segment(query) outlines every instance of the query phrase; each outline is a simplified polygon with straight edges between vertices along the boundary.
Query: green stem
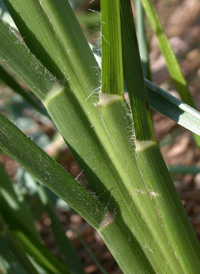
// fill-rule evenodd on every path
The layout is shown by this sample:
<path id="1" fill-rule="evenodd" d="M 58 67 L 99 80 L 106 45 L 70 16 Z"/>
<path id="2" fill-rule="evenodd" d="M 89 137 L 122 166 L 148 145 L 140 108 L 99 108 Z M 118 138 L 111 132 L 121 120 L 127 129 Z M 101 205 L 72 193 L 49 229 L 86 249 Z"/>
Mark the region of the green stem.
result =
<path id="1" fill-rule="evenodd" d="M 116 94 L 122 96 L 124 96 L 123 72 L 122 59 L 121 33 L 120 20 L 120 0 L 101 0 L 102 30 L 102 63 L 101 92 L 103 93 L 112 94 Z"/>
<path id="2" fill-rule="evenodd" d="M 134 122 L 136 154 L 137 164 L 144 183 L 149 193 L 153 205 L 159 217 L 159 220 L 169 248 L 165 250 L 166 260 L 169 264 L 169 268 L 167 273 L 186 273 L 197 270 L 200 266 L 198 258 L 200 253 L 199 245 L 181 203 L 160 152 L 155 139 L 152 124 L 149 115 L 148 105 L 142 72 L 140 68 L 140 63 L 137 42 L 135 35 L 134 23 L 130 4 L 129 0 L 125 1 L 121 1 L 122 13 L 122 36 L 124 56 L 125 76 L 129 94 L 133 120 Z M 127 69 L 128 68 L 139 80 L 137 85 L 133 85 L 131 75 Z M 167 248 L 160 238 L 159 239 L 160 246 Z M 123 34 L 124 31 L 127 35 Z"/>
<path id="3" fill-rule="evenodd" d="M 127 88 L 130 101 L 132 115 L 135 121 L 141 121 L 134 124 L 135 136 L 137 140 L 155 140 L 153 128 L 152 124 L 145 84 L 141 66 L 139 51 L 137 43 L 137 39 L 130 1 L 129 0 L 121 1 L 121 18 L 122 38 L 123 60 L 124 71 Z"/>
<path id="4" fill-rule="evenodd" d="M 168 237 L 168 241 L 171 245 L 173 252 L 176 256 L 177 262 L 174 269 L 175 273 L 195 273 L 200 271 L 200 250 L 198 241 L 184 209 L 175 188 L 165 164 L 157 144 L 155 143 L 150 143 L 146 146 L 144 142 L 142 149 L 137 150 L 138 165 L 140 169 L 146 184 L 152 191 L 152 199 L 162 222 L 165 232 Z M 178 270 L 178 263 L 182 269 Z"/>

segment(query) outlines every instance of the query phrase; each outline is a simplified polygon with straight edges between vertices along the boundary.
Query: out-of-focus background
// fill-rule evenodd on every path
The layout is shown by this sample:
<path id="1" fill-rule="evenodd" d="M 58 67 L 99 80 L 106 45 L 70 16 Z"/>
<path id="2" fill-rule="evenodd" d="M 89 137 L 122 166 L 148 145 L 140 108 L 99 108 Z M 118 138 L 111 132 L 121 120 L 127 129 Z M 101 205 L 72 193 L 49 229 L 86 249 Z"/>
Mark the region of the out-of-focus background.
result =
<path id="1" fill-rule="evenodd" d="M 200 241 L 200 174 L 196 168 L 200 168 L 200 153 L 196 146 L 191 133 L 177 125 L 177 124 L 158 113 L 154 112 L 153 117 L 156 135 L 166 162 L 171 168 L 171 173 L 181 199 L 198 238 Z M 200 4 L 199 0 L 164 0 L 160 1 L 153 1 L 178 59 L 191 91 L 198 109 L 200 110 Z M 44 116 L 40 114 L 21 97 L 15 93 L 0 79 L 0 111 L 2 112 L 37 143 L 41 147 L 54 158 L 69 172 L 76 178 L 85 183 L 85 178 L 73 158 L 63 140 L 56 131 L 52 123 Z M 58 217 L 64 228 L 67 236 L 71 239 L 85 268 L 86 273 L 95 274 L 101 273 L 81 241 L 75 231 L 77 231 L 84 240 L 108 273 L 121 273 L 117 265 L 97 233 L 80 217 L 74 212 L 63 202 L 49 192 L 49 197 L 54 203 Z M 15 162 L 3 153 L 0 153 L 0 160 L 13 182 L 17 182 L 30 208 L 34 215 L 37 227 L 46 245 L 55 255 L 59 257 L 59 253 L 54 240 L 50 227 L 51 221 L 40 204 L 33 178 L 27 173 Z M 100 44 L 100 0 L 70 0 L 71 3 L 76 12 L 77 17 L 88 40 L 94 45 L 98 47 Z M 175 87 L 170 78 L 163 58 L 160 53 L 157 40 L 147 19 L 146 26 L 149 48 L 151 73 L 153 82 L 162 87 L 173 95 L 178 97 Z M 134 3 L 132 0 L 133 6 L 135 16 Z M 3 16 L 2 10 L 0 15 Z"/>

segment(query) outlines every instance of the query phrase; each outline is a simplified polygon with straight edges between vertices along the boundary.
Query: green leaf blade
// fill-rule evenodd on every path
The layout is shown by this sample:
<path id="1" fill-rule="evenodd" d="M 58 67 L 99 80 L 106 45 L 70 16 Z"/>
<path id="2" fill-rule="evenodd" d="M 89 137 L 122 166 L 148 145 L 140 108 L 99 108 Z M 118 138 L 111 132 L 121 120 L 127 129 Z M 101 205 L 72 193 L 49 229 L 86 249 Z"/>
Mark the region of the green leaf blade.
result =
<path id="1" fill-rule="evenodd" d="M 49 91 L 51 91 L 56 82 L 55 77 L 43 66 L 41 64 L 35 56 L 31 54 L 29 50 L 19 39 L 14 33 L 10 32 L 9 26 L 5 24 L 0 20 L 0 34 L 2 41 L 0 48 L 0 57 L 3 63 L 13 71 L 17 76 L 20 79 L 28 86 L 30 90 L 34 92 L 41 100 L 45 99 Z"/>
<path id="2" fill-rule="evenodd" d="M 182 100 L 190 106 L 195 108 L 195 105 L 191 95 L 187 84 L 181 70 L 176 57 L 171 46 L 167 37 L 164 31 L 160 20 L 151 0 L 141 0 L 142 3 L 145 11 L 154 31 L 158 39 L 160 49 L 164 57 L 171 77 L 174 81 L 177 87 L 177 88 Z"/>
<path id="3" fill-rule="evenodd" d="M 145 82 L 147 89 L 150 107 L 157 111 L 158 111 L 178 124 L 184 127 L 192 132 L 197 135 L 200 136 L 200 112 L 181 101 L 167 92 L 162 89 L 151 82 L 147 80 L 145 80 Z"/>
<path id="4" fill-rule="evenodd" d="M 30 0 L 28 3 L 26 0 L 5 0 L 5 3 L 28 47 L 31 51 L 52 74 L 74 92 L 80 98 L 85 101 L 87 97 L 99 87 L 100 72 L 95 59 L 76 19 L 68 0 L 63 0 L 56 2 L 51 0 L 49 1 Z"/>
<path id="5" fill-rule="evenodd" d="M 1 125 L 0 130 L 0 145 L 2 149 L 6 152 L 13 158 L 19 162 L 22 166 L 36 177 L 40 181 L 65 201 L 81 215 L 84 215 L 85 219 L 95 227 L 98 227 L 102 220 L 105 214 L 105 210 L 103 206 L 85 189 L 70 175 L 66 172 L 57 164 L 43 151 L 38 147 L 0 113 L 0 121 Z M 20 153 L 20 148 L 22 143 L 24 148 Z M 38 168 L 38 160 L 40 163 L 41 167 Z M 57 183 L 59 180 L 59 184 Z"/>
<path id="6" fill-rule="evenodd" d="M 101 88 L 101 92 L 109 94 L 116 94 L 124 97 L 123 71 L 122 58 L 121 33 L 120 10 L 120 0 L 102 0 L 101 3 L 102 25 L 102 67 Z"/>
<path id="7" fill-rule="evenodd" d="M 155 140 L 149 109 L 146 89 L 145 87 L 140 58 L 135 29 L 131 5 L 129 0 L 121 0 L 121 23 L 122 43 L 123 59 L 124 73 L 127 86 L 128 96 L 129 94 L 130 103 L 132 114 L 134 120 L 134 124 L 135 136 L 136 140 Z"/>

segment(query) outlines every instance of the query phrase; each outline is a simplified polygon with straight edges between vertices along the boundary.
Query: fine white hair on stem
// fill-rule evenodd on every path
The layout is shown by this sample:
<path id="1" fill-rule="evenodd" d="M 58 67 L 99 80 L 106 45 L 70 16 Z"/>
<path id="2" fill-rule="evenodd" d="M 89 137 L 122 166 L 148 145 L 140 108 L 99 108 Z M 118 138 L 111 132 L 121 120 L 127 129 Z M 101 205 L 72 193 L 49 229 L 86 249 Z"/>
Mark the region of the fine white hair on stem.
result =
<path id="1" fill-rule="evenodd" d="M 109 43 L 103 34 L 101 32 L 101 36 L 104 40 L 109 47 L 110 45 Z"/>
<path id="2" fill-rule="evenodd" d="M 130 137 L 128 141 L 129 145 L 130 145 L 130 149 L 136 148 L 135 147 L 134 143 L 135 137 L 134 127 L 133 124 L 132 113 L 130 109 L 128 107 L 127 115 L 126 113 L 126 117 L 130 122 L 130 124 L 128 126 L 127 131 L 130 135 Z"/>
<path id="3" fill-rule="evenodd" d="M 84 171 L 84 169 L 82 170 L 81 171 L 76 177 L 75 180 L 78 180 L 83 173 Z"/>
<path id="4" fill-rule="evenodd" d="M 89 9 L 88 10 L 97 14 L 100 16 L 101 16 L 101 14 L 95 10 Z"/>
<path id="5" fill-rule="evenodd" d="M 95 96 L 99 96 L 100 87 L 97 88 L 89 94 L 89 95 L 86 99 L 86 101 L 88 101 L 90 97 L 94 95 Z"/>
<path id="6" fill-rule="evenodd" d="M 99 200 L 99 195 L 98 197 L 97 192 L 95 192 L 90 189 L 87 190 L 91 193 L 91 195 L 97 200 Z"/>

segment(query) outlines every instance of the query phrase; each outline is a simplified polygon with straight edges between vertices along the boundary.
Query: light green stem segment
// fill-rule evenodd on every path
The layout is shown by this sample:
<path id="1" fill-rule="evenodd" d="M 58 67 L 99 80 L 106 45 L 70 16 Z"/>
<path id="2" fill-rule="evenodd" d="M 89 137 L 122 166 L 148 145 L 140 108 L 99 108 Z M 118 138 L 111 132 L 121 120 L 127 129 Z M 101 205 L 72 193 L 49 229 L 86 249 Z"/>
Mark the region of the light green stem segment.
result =
<path id="1" fill-rule="evenodd" d="M 117 96 L 104 94 L 100 94 L 100 111 L 101 115 L 111 139 L 111 141 L 116 150 L 118 160 L 123 164 L 124 172 L 118 168 L 123 179 L 124 184 L 132 198 L 132 211 L 134 211 L 134 219 L 130 210 L 127 216 L 122 218 L 127 222 L 130 229 L 132 228 L 133 234 L 136 235 L 137 239 L 141 244 L 142 247 L 145 247 L 144 251 L 151 262 L 155 273 L 182 273 L 182 266 L 176 254 L 176 248 L 171 241 L 172 240 L 170 234 L 172 231 L 166 230 L 161 217 L 160 218 L 159 210 L 154 201 L 155 198 L 160 199 L 161 193 L 165 190 L 161 189 L 159 195 L 154 186 L 147 184 L 139 167 L 139 173 L 134 167 L 136 163 L 132 156 L 134 149 L 131 145 L 132 140 L 127 141 L 127 138 L 131 138 L 129 134 L 122 136 L 120 132 L 124 132 L 123 128 L 118 127 L 124 125 L 133 133 L 133 129 L 131 127 L 131 123 L 125 113 L 127 113 L 125 103 L 124 106 Z M 134 225 L 134 220 L 139 225 L 141 221 L 139 216 L 137 214 L 139 211 L 142 219 L 147 221 L 143 227 L 143 233 L 141 233 L 137 230 L 137 226 Z M 123 192 L 125 196 L 125 189 L 120 190 L 120 194 L 122 197 L 121 205 L 124 198 Z M 148 223 L 148 237 L 145 237 L 146 225 Z M 154 144 L 153 140 L 146 143 L 147 146 Z M 136 146 L 143 148 L 146 142 L 142 142 L 143 143 Z M 126 116 L 126 122 L 121 120 Z M 170 217 L 176 219 L 176 214 Z M 126 195 L 127 203 L 130 198 Z M 173 210 L 169 209 L 171 215 Z M 126 150 L 127 155 L 123 154 Z M 114 101 L 110 101 L 112 97 Z M 120 150 L 116 149 L 120 146 Z M 175 189 L 173 189 L 175 194 L 176 194 Z M 177 195 L 174 196 L 178 199 Z M 151 245 L 149 241 L 152 241 Z M 182 205 L 181 210 L 183 211 Z M 166 209 L 166 214 L 168 213 Z"/>
<path id="2" fill-rule="evenodd" d="M 101 89 L 101 93 L 116 94 L 124 96 L 123 70 L 122 59 L 121 31 L 120 16 L 120 0 L 101 0 L 102 32 L 102 66 Z"/>
<path id="3" fill-rule="evenodd" d="M 161 272 L 157 271 L 159 273 L 189 273 L 195 270 L 198 273 L 200 265 L 198 261 L 200 249 L 196 238 L 182 206 L 160 152 L 155 140 L 154 134 L 151 121 L 149 118 L 148 107 L 146 96 L 146 90 L 144 86 L 144 81 L 138 57 L 139 56 L 135 34 L 134 23 L 129 0 L 125 1 L 121 1 L 122 30 L 124 59 L 125 69 L 125 75 L 130 99 L 131 109 L 133 114 L 133 118 L 135 133 L 135 144 L 137 165 L 145 186 L 149 189 L 152 202 L 156 210 L 160 220 L 162 229 L 164 231 L 167 238 L 166 242 L 171 245 L 171 250 L 177 261 L 175 262 L 169 262 L 169 257 L 166 258 L 166 263 L 170 265 L 171 269 L 164 271 L 162 268 Z M 136 85 L 131 83 L 132 79 L 129 70 L 131 70 L 133 75 L 136 75 L 140 81 L 135 80 Z M 146 135 L 138 133 L 146 131 Z M 196 262 L 193 264 L 193 259 Z"/>
<path id="4" fill-rule="evenodd" d="M 85 162 L 80 162 L 89 181 L 93 189 L 98 195 L 100 200 L 109 208 L 111 212 L 117 212 L 117 217 L 124 225 L 124 233 L 129 241 L 128 243 L 124 243 L 122 247 L 128 244 L 129 248 L 133 245 L 131 249 L 133 253 L 130 257 L 135 258 L 134 261 L 138 258 L 135 252 L 144 253 L 155 269 L 159 272 L 162 268 L 167 269 L 172 267 L 166 266 L 166 256 L 170 262 L 176 263 L 176 259 L 171 250 L 170 244 L 166 246 L 167 240 L 154 207 L 151 201 L 151 197 L 149 191 L 142 182 L 140 175 L 138 171 L 134 155 L 134 149 L 131 145 L 133 136 L 131 125 L 127 110 L 127 106 L 122 97 L 116 95 L 100 94 L 100 100 L 99 104 L 100 118 L 91 124 L 95 127 L 91 127 L 87 120 L 81 121 L 84 117 L 84 113 L 80 115 L 78 120 L 75 120 L 82 135 L 86 136 L 87 144 L 74 133 L 73 123 L 69 129 L 70 124 L 70 120 L 73 121 L 77 115 L 74 108 L 76 101 L 70 93 L 63 91 L 50 98 L 45 103 L 47 108 L 59 130 L 61 131 L 72 148 L 77 150 L 80 154 L 84 155 L 85 146 L 89 144 L 90 154 L 95 151 L 95 157 L 89 157 L 84 159 Z M 124 254 L 125 249 L 121 249 L 121 253 L 114 253 L 116 259 L 121 268 L 124 265 L 121 259 Z M 91 180 L 92 176 L 87 174 L 92 172 L 89 167 L 95 168 L 96 179 L 93 174 L 94 181 Z M 141 244 L 141 248 L 136 251 L 134 247 L 137 241 Z M 108 143 L 106 137 L 101 130 L 101 123 L 107 134 L 109 142 Z M 130 264 L 128 273 L 132 273 L 133 269 Z M 68 130 L 61 125 L 65 123 L 68 125 Z M 100 229 L 100 234 L 104 236 L 104 230 Z M 149 268 L 147 260 L 145 267 Z M 110 249 L 112 246 L 106 241 Z M 56 111 L 59 105 L 60 112 Z M 163 243 L 161 247 L 159 240 Z M 127 225 L 130 232 L 127 232 Z M 89 137 L 86 132 L 90 132 Z M 63 120 L 62 116 L 67 118 Z M 102 139 L 100 136 L 102 132 Z M 161 263 L 161 257 L 163 258 Z M 138 264 L 142 263 L 138 261 Z"/>
<path id="5" fill-rule="evenodd" d="M 132 115 L 134 120 L 139 122 L 134 123 L 135 136 L 137 140 L 153 140 L 155 139 L 152 125 L 147 96 L 141 64 L 139 52 L 135 30 L 134 23 L 130 1 L 128 0 L 121 0 L 121 19 L 122 39 L 123 61 L 124 70 L 124 74 L 127 86 L 128 95 L 129 95 L 131 109 Z"/>
<path id="6" fill-rule="evenodd" d="M 168 240 L 171 244 L 174 253 L 177 259 L 177 265 L 180 264 L 182 269 L 177 269 L 174 273 L 200 273 L 200 247 L 194 232 L 176 191 L 157 144 L 151 141 L 143 142 L 136 141 L 137 145 L 136 155 L 140 171 L 147 186 L 152 189 L 152 200 L 163 223 L 163 228 L 168 236 Z"/>

